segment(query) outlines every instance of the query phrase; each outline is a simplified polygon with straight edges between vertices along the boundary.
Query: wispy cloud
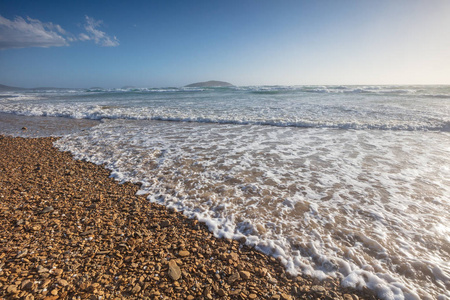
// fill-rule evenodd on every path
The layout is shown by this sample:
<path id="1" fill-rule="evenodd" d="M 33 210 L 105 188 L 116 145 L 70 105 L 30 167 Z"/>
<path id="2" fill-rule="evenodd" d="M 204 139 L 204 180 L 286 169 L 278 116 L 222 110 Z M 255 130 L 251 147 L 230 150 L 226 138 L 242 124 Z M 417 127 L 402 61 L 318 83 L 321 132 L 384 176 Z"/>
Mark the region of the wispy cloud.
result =
<path id="1" fill-rule="evenodd" d="M 83 26 L 85 32 L 74 35 L 63 29 L 60 25 L 49 22 L 45 23 L 39 20 L 28 17 L 25 19 L 21 17 L 17 17 L 12 20 L 7 19 L 0 15 L 0 49 L 38 47 L 48 47 L 67 46 L 76 41 L 93 41 L 98 45 L 106 47 L 114 47 L 119 45 L 119 41 L 115 36 L 111 37 L 104 32 L 98 29 L 102 23 L 101 19 L 98 21 L 88 16 L 85 16 L 85 22 Z"/>
<path id="2" fill-rule="evenodd" d="M 96 44 L 103 46 L 110 47 L 118 46 L 119 42 L 115 36 L 111 37 L 104 32 L 99 30 L 98 27 L 100 27 L 103 21 L 96 21 L 95 19 L 85 15 L 86 21 L 84 25 L 84 29 L 86 30 L 86 33 L 81 33 L 79 36 L 80 40 L 94 40 Z"/>
<path id="3" fill-rule="evenodd" d="M 66 39 L 62 36 L 61 32 L 65 32 L 59 25 L 55 25 L 51 23 L 43 23 L 38 20 L 32 19 L 28 17 L 26 20 L 21 17 L 16 17 L 13 21 L 0 16 L 0 49 L 34 47 L 41 47 L 64 46 L 68 45 Z"/>

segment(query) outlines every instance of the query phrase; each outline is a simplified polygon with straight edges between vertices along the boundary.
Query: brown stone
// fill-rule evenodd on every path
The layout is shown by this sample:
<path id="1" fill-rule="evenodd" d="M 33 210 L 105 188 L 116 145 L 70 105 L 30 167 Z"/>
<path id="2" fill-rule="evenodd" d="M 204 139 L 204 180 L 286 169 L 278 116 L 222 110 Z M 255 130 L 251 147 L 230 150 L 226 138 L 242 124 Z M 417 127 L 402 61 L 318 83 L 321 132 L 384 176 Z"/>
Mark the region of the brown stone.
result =
<path id="1" fill-rule="evenodd" d="M 54 208 L 51 206 L 47 206 L 49 207 L 45 207 L 41 212 L 41 214 L 49 213 L 50 212 L 54 211 Z"/>
<path id="2" fill-rule="evenodd" d="M 182 257 L 185 257 L 190 255 L 189 251 L 181 250 L 183 251 L 179 251 L 178 255 Z"/>
<path id="3" fill-rule="evenodd" d="M 247 271 L 240 271 L 239 273 L 241 278 L 245 280 L 249 280 L 251 277 L 251 273 Z"/>
<path id="4" fill-rule="evenodd" d="M 60 279 L 56 282 L 58 282 L 58 284 L 64 287 L 70 284 L 65 280 L 64 279 Z"/>
<path id="5" fill-rule="evenodd" d="M 57 276 L 61 276 L 63 272 L 63 270 L 61 269 L 56 269 L 52 272 Z"/>
<path id="6" fill-rule="evenodd" d="M 160 225 L 162 228 L 167 227 L 169 227 L 171 225 L 170 221 L 165 220 L 161 222 Z"/>
<path id="7" fill-rule="evenodd" d="M 46 288 L 51 282 L 51 280 L 47 279 L 46 280 L 45 279 L 41 285 L 42 288 Z"/>
<path id="8" fill-rule="evenodd" d="M 17 258 L 19 259 L 25 257 L 28 253 L 28 249 L 24 249 L 24 250 L 19 251 L 16 257 Z"/>
<path id="9" fill-rule="evenodd" d="M 18 293 L 17 286 L 15 285 L 9 285 L 6 290 L 8 292 L 6 293 L 13 294 Z"/>
<path id="10" fill-rule="evenodd" d="M 32 281 L 27 279 L 27 280 L 22 281 L 21 285 L 21 289 L 24 290 L 31 290 L 33 285 L 33 282 Z"/>
<path id="11" fill-rule="evenodd" d="M 140 292 L 141 290 L 141 288 L 139 284 L 137 284 L 133 287 L 132 292 L 134 294 L 136 294 Z"/>
<path id="12" fill-rule="evenodd" d="M 177 264 L 174 260 L 170 260 L 172 261 L 169 261 L 169 269 L 168 274 L 171 279 L 175 281 L 179 279 L 181 276 L 181 271 Z"/>
<path id="13" fill-rule="evenodd" d="M 265 277 L 267 274 L 268 270 L 266 268 L 262 267 L 260 269 L 259 267 L 259 271 L 258 274 L 263 277 Z"/>
<path id="14" fill-rule="evenodd" d="M 233 273 L 228 279 L 229 284 L 230 283 L 234 283 L 236 281 L 240 279 L 240 274 L 237 272 Z"/>
<path id="15" fill-rule="evenodd" d="M 282 300 L 291 300 L 292 299 L 291 296 L 284 293 L 281 293 L 280 296 Z"/>
<path id="16" fill-rule="evenodd" d="M 326 289 L 322 286 L 316 285 L 314 286 L 313 286 L 309 289 L 313 292 L 318 293 L 320 294 L 325 293 Z"/>

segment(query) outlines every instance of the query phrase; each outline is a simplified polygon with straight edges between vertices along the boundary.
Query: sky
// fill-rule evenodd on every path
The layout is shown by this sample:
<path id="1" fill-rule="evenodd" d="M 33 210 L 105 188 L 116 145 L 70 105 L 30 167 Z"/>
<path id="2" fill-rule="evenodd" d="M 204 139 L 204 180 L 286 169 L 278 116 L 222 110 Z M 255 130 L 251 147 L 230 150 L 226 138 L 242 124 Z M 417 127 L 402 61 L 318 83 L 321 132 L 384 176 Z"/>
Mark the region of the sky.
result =
<path id="1" fill-rule="evenodd" d="M 43 1 L 1 0 L 0 5 L 0 84 L 24 87 L 57 87 L 82 88 L 97 86 L 108 88 L 127 86 L 148 87 L 177 87 L 200 81 L 221 80 L 237 85 L 282 85 L 415 84 L 450 84 L 450 0 L 340 0 L 323 0 L 293 1 L 287 0 L 167 1 L 94 1 Z"/>

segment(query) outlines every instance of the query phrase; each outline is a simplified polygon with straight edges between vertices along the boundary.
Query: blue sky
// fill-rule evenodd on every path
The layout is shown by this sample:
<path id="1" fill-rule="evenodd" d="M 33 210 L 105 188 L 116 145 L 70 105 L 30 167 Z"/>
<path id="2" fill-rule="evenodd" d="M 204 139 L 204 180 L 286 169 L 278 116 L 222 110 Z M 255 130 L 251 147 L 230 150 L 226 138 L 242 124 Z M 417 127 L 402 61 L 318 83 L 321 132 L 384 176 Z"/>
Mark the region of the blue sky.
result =
<path id="1" fill-rule="evenodd" d="M 450 84 L 450 0 L 437 0 L 321 1 L 269 1 L 261 0 L 245 1 L 39 1 L 1 0 L 0 5 L 0 84 L 29 87 L 45 86 L 66 87 L 120 87 L 126 85 L 144 87 L 181 86 L 197 81 L 222 80 L 238 85 L 383 84 Z"/>

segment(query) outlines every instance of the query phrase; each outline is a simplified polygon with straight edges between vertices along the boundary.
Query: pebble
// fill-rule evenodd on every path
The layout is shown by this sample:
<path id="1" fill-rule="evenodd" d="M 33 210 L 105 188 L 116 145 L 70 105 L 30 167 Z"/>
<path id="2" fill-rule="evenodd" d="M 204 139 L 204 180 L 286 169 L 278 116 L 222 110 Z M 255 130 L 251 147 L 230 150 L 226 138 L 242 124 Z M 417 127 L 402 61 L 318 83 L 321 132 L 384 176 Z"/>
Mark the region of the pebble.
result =
<path id="1" fill-rule="evenodd" d="M 24 257 L 28 254 L 28 250 L 26 249 L 19 251 L 16 257 L 17 258 L 19 259 Z"/>
<path id="2" fill-rule="evenodd" d="M 176 262 L 172 260 L 170 261 L 169 262 L 169 269 L 168 274 L 174 281 L 178 280 L 181 276 L 181 271 Z"/>
<path id="3" fill-rule="evenodd" d="M 185 257 L 190 255 L 190 252 L 189 251 L 181 250 L 183 251 L 179 251 L 178 255 L 182 257 Z"/>
<path id="4" fill-rule="evenodd" d="M 247 271 L 240 271 L 239 273 L 241 278 L 245 280 L 249 280 L 251 277 L 251 273 Z"/>
<path id="5" fill-rule="evenodd" d="M 50 212 L 54 211 L 54 208 L 51 206 L 47 206 L 49 207 L 45 207 L 41 212 L 41 214 L 49 213 Z"/>
<path id="6" fill-rule="evenodd" d="M 11 285 L 7 286 L 6 292 L 10 294 L 14 294 L 18 292 L 17 287 L 16 285 Z"/>

